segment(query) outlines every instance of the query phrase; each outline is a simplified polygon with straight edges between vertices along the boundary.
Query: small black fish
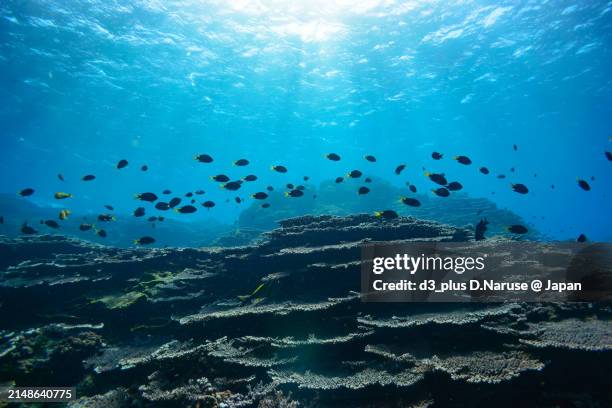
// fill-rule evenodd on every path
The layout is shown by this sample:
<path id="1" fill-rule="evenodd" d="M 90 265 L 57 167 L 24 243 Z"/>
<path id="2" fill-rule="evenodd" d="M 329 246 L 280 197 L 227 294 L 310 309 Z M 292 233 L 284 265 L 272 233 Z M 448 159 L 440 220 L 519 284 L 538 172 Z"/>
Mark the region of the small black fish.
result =
<path id="1" fill-rule="evenodd" d="M 343 177 L 338 177 L 335 179 L 335 183 L 339 183 L 343 182 L 344 178 L 343 180 Z"/>
<path id="2" fill-rule="evenodd" d="M 441 197 L 448 197 L 450 194 L 449 190 L 443 187 L 440 188 L 431 190 L 433 193 Z"/>
<path id="3" fill-rule="evenodd" d="M 189 197 L 187 198 L 193 197 L 193 193 L 191 192 L 189 192 L 185 194 L 185 197 Z"/>
<path id="4" fill-rule="evenodd" d="M 35 190 L 31 188 L 25 188 L 17 193 L 23 197 L 32 196 L 30 195 L 34 194 Z"/>
<path id="5" fill-rule="evenodd" d="M 490 173 L 489 169 L 486 167 L 481 167 L 479 170 L 482 174 L 487 175 Z"/>
<path id="6" fill-rule="evenodd" d="M 554 184 L 551 184 L 551 189 L 554 189 L 555 188 Z"/>
<path id="7" fill-rule="evenodd" d="M 305 190 L 305 186 L 302 185 L 298 185 L 296 188 L 296 189 L 304 191 L 302 190 Z"/>
<path id="8" fill-rule="evenodd" d="M 507 230 L 508 231 L 515 234 L 524 234 L 528 232 L 528 229 L 522 225 L 516 224 L 517 225 L 512 225 L 506 228 Z"/>
<path id="9" fill-rule="evenodd" d="M 0 224 L 4 224 L 4 216 L 0 216 Z"/>
<path id="10" fill-rule="evenodd" d="M 110 222 L 115 220 L 116 218 L 116 217 L 110 214 L 101 214 L 96 218 L 101 222 Z"/>
<path id="11" fill-rule="evenodd" d="M 142 165 L 141 167 L 141 171 L 145 172 L 148 171 L 148 166 L 146 165 Z"/>
<path id="12" fill-rule="evenodd" d="M 406 168 L 406 166 L 405 164 L 401 164 L 395 168 L 394 172 L 396 175 L 400 175 L 402 171 Z"/>
<path id="13" fill-rule="evenodd" d="M 487 229 L 488 221 L 486 218 L 482 218 L 477 224 L 475 228 L 475 240 L 477 241 L 486 239 L 484 235 Z"/>
<path id="14" fill-rule="evenodd" d="M 263 208 L 269 208 L 270 206 L 270 204 L 268 203 L 264 203 L 260 206 Z"/>
<path id="15" fill-rule="evenodd" d="M 92 229 L 93 227 L 93 225 L 85 223 L 81 223 L 79 227 L 80 231 L 87 231 Z"/>
<path id="16" fill-rule="evenodd" d="M 460 155 L 461 156 L 455 156 L 454 159 L 455 160 L 461 164 L 468 165 L 472 163 L 471 159 L 469 157 Z"/>
<path id="17" fill-rule="evenodd" d="M 510 167 L 510 172 L 515 172 L 515 168 L 513 166 L 511 169 Z"/>
<path id="18" fill-rule="evenodd" d="M 31 227 L 26 224 L 28 223 L 24 223 L 21 228 L 21 233 L 27 235 L 37 234 L 38 232 L 38 231 Z"/>
<path id="19" fill-rule="evenodd" d="M 358 189 L 358 194 L 363 195 L 368 194 L 370 191 L 371 190 L 367 187 L 363 186 Z"/>
<path id="20" fill-rule="evenodd" d="M 148 236 L 144 236 L 140 238 L 135 240 L 134 239 L 134 244 L 141 245 L 147 245 L 156 242 L 156 240 L 152 237 Z"/>
<path id="21" fill-rule="evenodd" d="M 416 193 L 417 191 L 417 189 L 415 185 L 411 184 L 412 185 L 408 185 L 410 186 L 408 187 L 411 192 Z"/>
<path id="22" fill-rule="evenodd" d="M 516 144 L 513 144 L 513 150 L 516 151 L 517 151 L 518 148 Z"/>
<path id="23" fill-rule="evenodd" d="M 303 180 L 306 181 L 307 181 L 311 178 L 308 176 L 303 176 Z"/>
<path id="24" fill-rule="evenodd" d="M 256 193 L 251 195 L 251 197 L 255 199 L 262 200 L 268 198 L 268 194 L 267 194 L 264 192 L 258 192 Z"/>
<path id="25" fill-rule="evenodd" d="M 590 191 L 591 189 L 589 183 L 584 180 L 580 179 L 577 179 L 577 184 L 578 182 L 579 187 L 585 191 Z"/>
<path id="26" fill-rule="evenodd" d="M 364 156 L 364 159 L 370 162 L 375 162 L 377 161 L 375 157 L 371 155 L 368 155 Z"/>
<path id="27" fill-rule="evenodd" d="M 134 210 L 133 215 L 136 217 L 141 217 L 145 215 L 145 208 L 143 207 L 139 207 Z"/>
<path id="28" fill-rule="evenodd" d="M 202 203 L 202 206 L 208 209 L 213 208 L 216 204 L 212 201 L 204 201 L 206 202 Z"/>
<path id="29" fill-rule="evenodd" d="M 458 191 L 462 189 L 463 187 L 461 183 L 455 181 L 450 183 L 445 187 L 450 191 Z"/>
<path id="30" fill-rule="evenodd" d="M 435 183 L 444 186 L 448 184 L 447 178 L 446 180 L 444 173 L 434 173 L 424 172 L 425 176 Z"/>
<path id="31" fill-rule="evenodd" d="M 272 167 L 271 165 L 271 170 L 281 173 L 287 173 L 287 169 L 285 166 L 279 165 L 273 165 Z"/>
<path id="32" fill-rule="evenodd" d="M 186 205 L 186 206 L 175 208 L 174 211 L 178 213 L 187 214 L 196 212 L 197 210 L 194 206 L 190 205 Z"/>
<path id="33" fill-rule="evenodd" d="M 302 190 L 299 190 L 295 189 L 288 192 L 285 192 L 285 196 L 288 197 L 300 197 L 304 194 Z"/>
<path id="34" fill-rule="evenodd" d="M 362 176 L 362 172 L 358 170 L 352 170 L 351 172 L 347 174 L 347 177 L 352 178 L 358 178 Z"/>
<path id="35" fill-rule="evenodd" d="M 587 237 L 583 234 L 581 234 L 577 237 L 576 241 L 582 243 L 586 242 L 587 241 Z"/>
<path id="36" fill-rule="evenodd" d="M 234 191 L 238 190 L 241 186 L 242 185 L 242 181 L 241 180 L 239 181 L 231 181 L 222 185 L 221 187 L 225 189 L 230 191 Z"/>
<path id="37" fill-rule="evenodd" d="M 114 207 L 110 205 L 104 205 L 104 207 L 110 211 L 114 211 Z"/>
<path id="38" fill-rule="evenodd" d="M 256 175 L 248 175 L 243 178 L 244 181 L 251 182 L 256 181 L 258 179 Z"/>
<path id="39" fill-rule="evenodd" d="M 117 169 L 121 169 L 125 168 L 128 164 L 128 161 L 124 159 L 122 159 L 117 163 L 116 167 Z"/>
<path id="40" fill-rule="evenodd" d="M 273 186 L 267 186 L 266 189 L 268 191 L 272 191 L 274 190 Z"/>
<path id="41" fill-rule="evenodd" d="M 196 200 L 195 199 L 191 199 L 190 202 L 192 204 L 196 203 Z"/>
<path id="42" fill-rule="evenodd" d="M 63 176 L 62 174 L 58 174 L 57 176 L 60 181 L 65 181 Z"/>
<path id="43" fill-rule="evenodd" d="M 443 154 L 442 154 L 438 152 L 433 152 L 431 155 L 431 157 L 435 160 L 441 160 L 443 158 Z"/>
<path id="44" fill-rule="evenodd" d="M 150 222 L 154 222 L 158 220 L 159 219 L 155 216 L 152 216 L 148 218 L 147 221 Z"/>
<path id="45" fill-rule="evenodd" d="M 59 225 L 56 221 L 52 220 L 47 220 L 43 222 L 45 223 L 44 224 L 49 227 L 55 229 L 59 228 Z"/>
<path id="46" fill-rule="evenodd" d="M 172 193 L 171 190 L 167 189 L 163 190 L 162 194 L 167 195 L 171 194 Z"/>
<path id="47" fill-rule="evenodd" d="M 527 194 L 529 190 L 528 189 L 525 185 L 520 183 L 515 183 L 517 184 L 511 184 L 512 190 L 520 194 Z"/>
<path id="48" fill-rule="evenodd" d="M 236 166 L 247 166 L 249 163 L 250 162 L 246 159 L 241 159 L 234 161 L 233 165 L 234 164 Z"/>
<path id="49" fill-rule="evenodd" d="M 332 161 L 340 161 L 341 159 L 341 158 L 338 154 L 334 153 L 330 153 L 326 155 L 326 158 Z"/>
<path id="50" fill-rule="evenodd" d="M 136 194 L 135 197 L 136 199 L 149 202 L 153 202 L 157 200 L 158 198 L 159 197 L 155 194 L 150 192 L 146 192 L 144 193 Z"/>
<path id="51" fill-rule="evenodd" d="M 165 220 L 165 217 L 161 216 L 159 216 L 157 217 L 159 222 L 161 222 Z"/>
<path id="52" fill-rule="evenodd" d="M 227 182 L 231 179 L 228 176 L 223 174 L 218 174 L 220 175 L 211 176 L 211 179 L 217 182 Z"/>
<path id="53" fill-rule="evenodd" d="M 612 152 L 608 151 L 605 151 L 605 155 L 608 160 L 611 161 L 612 161 Z"/>
<path id="54" fill-rule="evenodd" d="M 240 197 L 235 197 L 235 202 L 239 204 L 240 204 L 242 200 L 241 199 Z"/>
<path id="55" fill-rule="evenodd" d="M 593 176 L 591 176 L 590 179 L 591 181 L 595 181 L 595 177 Z"/>
<path id="56" fill-rule="evenodd" d="M 163 211 L 169 210 L 171 208 L 169 204 L 169 203 L 159 201 L 155 204 L 155 208 L 158 210 Z"/>
<path id="57" fill-rule="evenodd" d="M 96 233 L 99 237 L 103 238 L 107 237 L 107 233 L 104 229 L 100 229 L 96 231 Z"/>
<path id="58" fill-rule="evenodd" d="M 195 160 L 201 163 L 209 163 L 213 162 L 213 159 L 210 155 L 206 154 L 199 154 L 194 157 L 194 161 Z"/>
<path id="59" fill-rule="evenodd" d="M 500 174 L 496 177 L 499 179 L 504 179 L 507 177 L 503 174 Z"/>
<path id="60" fill-rule="evenodd" d="M 400 200 L 403 204 L 414 207 L 419 207 L 421 204 L 419 200 L 413 198 L 407 197 L 400 197 Z"/>
<path id="61" fill-rule="evenodd" d="M 195 193 L 197 195 L 201 195 L 205 194 L 205 191 L 203 190 L 196 190 Z"/>
<path id="62" fill-rule="evenodd" d="M 364 180 L 365 183 L 371 183 L 372 181 L 373 180 L 369 177 L 366 177 Z"/>
<path id="63" fill-rule="evenodd" d="M 169 208 L 174 208 L 182 202 L 181 198 L 175 197 L 171 199 L 168 204 Z"/>
<path id="64" fill-rule="evenodd" d="M 286 188 L 292 190 L 290 189 L 294 189 L 294 185 L 292 183 L 288 183 L 286 186 Z"/>
<path id="65" fill-rule="evenodd" d="M 386 210 L 382 211 L 377 211 L 374 213 L 376 218 L 390 219 L 394 219 L 399 217 L 399 216 L 396 211 L 390 210 Z"/>

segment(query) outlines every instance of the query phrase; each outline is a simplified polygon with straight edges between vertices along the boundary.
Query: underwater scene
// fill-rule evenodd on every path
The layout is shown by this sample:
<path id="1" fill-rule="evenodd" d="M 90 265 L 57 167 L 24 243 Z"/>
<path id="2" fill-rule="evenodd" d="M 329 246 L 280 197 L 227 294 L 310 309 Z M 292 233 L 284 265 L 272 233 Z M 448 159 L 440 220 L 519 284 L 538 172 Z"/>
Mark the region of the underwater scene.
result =
<path id="1" fill-rule="evenodd" d="M 612 309 L 610 305 L 612 218 L 612 2 L 601 0 L 405 0 L 4 0 L 0 2 L 0 284 L 0 406 L 143 407 L 593 407 L 612 407 Z M 362 294 L 363 250 L 367 245 L 415 245 L 421 243 L 463 243 L 468 248 L 502 256 L 510 245 L 526 243 L 512 270 L 559 270 L 561 264 L 595 271 L 587 283 L 600 290 L 599 296 L 536 301 L 368 302 Z M 594 264 L 574 259 L 563 245 L 605 252 Z M 67 398 L 16 391 L 34 387 L 71 389 Z"/>

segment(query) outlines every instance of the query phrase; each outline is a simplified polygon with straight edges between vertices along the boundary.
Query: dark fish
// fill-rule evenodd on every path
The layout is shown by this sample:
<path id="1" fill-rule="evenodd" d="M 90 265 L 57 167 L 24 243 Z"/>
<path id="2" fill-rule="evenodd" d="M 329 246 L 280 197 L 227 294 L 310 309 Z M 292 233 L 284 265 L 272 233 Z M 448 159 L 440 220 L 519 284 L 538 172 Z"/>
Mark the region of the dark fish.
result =
<path id="1" fill-rule="evenodd" d="M 139 207 L 134 210 L 133 215 L 136 217 L 141 217 L 145 215 L 145 208 L 143 207 Z"/>
<path id="2" fill-rule="evenodd" d="M 193 193 L 191 192 L 189 192 L 185 194 L 185 197 L 189 197 L 187 198 L 193 197 Z"/>
<path id="3" fill-rule="evenodd" d="M 591 181 L 595 181 L 595 177 L 593 176 L 591 176 L 590 179 Z"/>
<path id="4" fill-rule="evenodd" d="M 463 187 L 461 183 L 455 181 L 450 183 L 445 187 L 450 191 L 458 191 L 462 189 Z"/>
<path id="5" fill-rule="evenodd" d="M 471 159 L 466 156 L 459 155 L 461 156 L 455 156 L 454 159 L 455 160 L 460 163 L 466 165 L 468 165 L 472 163 Z"/>
<path id="6" fill-rule="evenodd" d="M 580 179 L 577 179 L 578 186 L 585 191 L 590 191 L 591 189 L 589 183 L 584 180 Z"/>
<path id="7" fill-rule="evenodd" d="M 551 189 L 554 189 L 555 187 L 553 183 L 551 186 Z"/>
<path id="8" fill-rule="evenodd" d="M 475 240 L 477 241 L 486 239 L 484 235 L 487 229 L 488 221 L 486 218 L 482 218 L 477 224 L 475 228 Z"/>
<path id="9" fill-rule="evenodd" d="M 87 231 L 92 229 L 93 227 L 93 225 L 85 223 L 81 223 L 79 227 L 80 231 Z"/>
<path id="10" fill-rule="evenodd" d="M 403 204 L 414 207 L 419 207 L 421 204 L 419 200 L 413 198 L 407 197 L 400 197 L 400 200 Z"/>
<path id="11" fill-rule="evenodd" d="M 163 190 L 162 194 L 167 195 L 171 194 L 171 190 L 167 189 L 165 190 Z"/>
<path id="12" fill-rule="evenodd" d="M 169 208 L 173 208 L 180 204 L 181 202 L 181 198 L 175 197 L 171 199 L 168 204 Z"/>
<path id="13" fill-rule="evenodd" d="M 358 178 L 362 176 L 362 172 L 358 170 L 352 170 L 351 172 L 347 174 L 347 177 L 352 178 Z"/>
<path id="14" fill-rule="evenodd" d="M 295 189 L 288 192 L 285 192 L 285 196 L 290 197 L 300 197 L 304 194 L 302 190 Z"/>
<path id="15" fill-rule="evenodd" d="M 515 183 L 517 184 L 511 184 L 512 190 L 520 194 L 527 194 L 529 190 L 528 189 L 525 185 L 520 183 Z"/>
<path id="16" fill-rule="evenodd" d="M 152 237 L 148 236 L 144 236 L 140 238 L 135 240 L 134 239 L 134 244 L 141 245 L 147 245 L 156 242 L 156 240 Z"/>
<path id="17" fill-rule="evenodd" d="M 365 183 L 371 183 L 372 181 L 373 180 L 369 177 L 366 177 L 364 180 Z"/>
<path id="18" fill-rule="evenodd" d="M 612 161 L 612 152 L 608 151 L 606 151 L 605 154 L 606 158 L 610 161 Z"/>
<path id="19" fill-rule="evenodd" d="M 48 220 L 44 221 L 44 224 L 49 227 L 52 228 L 56 229 L 59 228 L 59 224 L 56 221 L 52 220 Z"/>
<path id="20" fill-rule="evenodd" d="M 250 196 L 252 197 L 252 198 L 260 200 L 266 199 L 268 196 L 269 195 L 263 192 L 258 192 Z"/>
<path id="21" fill-rule="evenodd" d="M 507 230 L 508 231 L 515 234 L 524 234 L 528 232 L 528 229 L 522 225 L 516 224 L 517 225 L 512 225 L 506 228 Z"/>
<path id="22" fill-rule="evenodd" d="M 330 153 L 326 155 L 326 158 L 332 161 L 340 161 L 341 159 L 341 158 L 338 154 L 334 153 Z"/>
<path id="23" fill-rule="evenodd" d="M 208 209 L 213 208 L 215 205 L 216 204 L 212 201 L 204 201 L 206 202 L 202 203 L 202 206 Z"/>
<path id="24" fill-rule="evenodd" d="M 583 234 L 581 234 L 577 237 L 576 241 L 582 243 L 587 241 L 587 237 Z"/>
<path id="25" fill-rule="evenodd" d="M 28 223 L 24 223 L 21 228 L 21 233 L 27 235 L 37 234 L 38 232 L 38 231 L 31 227 L 26 224 Z"/>
<path id="26" fill-rule="evenodd" d="M 269 208 L 270 206 L 270 204 L 268 203 L 264 203 L 260 206 L 263 208 Z"/>
<path id="27" fill-rule="evenodd" d="M 241 199 L 240 197 L 235 197 L 235 202 L 239 204 L 240 204 L 242 200 Z"/>
<path id="28" fill-rule="evenodd" d="M 186 206 L 175 208 L 174 211 L 178 213 L 187 214 L 196 212 L 197 210 L 194 206 L 190 205 L 186 205 Z"/>
<path id="29" fill-rule="evenodd" d="M 241 187 L 242 181 L 230 181 L 230 182 L 223 184 L 222 187 L 223 188 L 230 191 L 235 191 L 239 189 Z"/>
<path id="30" fill-rule="evenodd" d="M 100 229 L 96 231 L 96 233 L 99 237 L 103 238 L 107 237 L 107 234 L 105 230 L 104 229 Z"/>
<path id="31" fill-rule="evenodd" d="M 313 199 L 316 199 L 317 197 L 317 195 L 315 194 L 313 194 Z"/>
<path id="32" fill-rule="evenodd" d="M 165 219 L 165 217 L 161 216 L 159 216 L 157 217 L 159 222 L 163 222 Z"/>
<path id="33" fill-rule="evenodd" d="M 272 167 L 271 165 L 271 170 L 281 173 L 287 173 L 287 168 L 281 165 L 273 165 Z"/>
<path id="34" fill-rule="evenodd" d="M 513 144 L 513 150 L 516 151 L 517 151 L 518 148 L 516 144 Z"/>
<path id="35" fill-rule="evenodd" d="M 197 195 L 201 195 L 205 194 L 205 191 L 203 190 L 196 190 L 195 193 Z"/>
<path id="36" fill-rule="evenodd" d="M 155 216 L 152 216 L 148 218 L 147 221 L 150 222 L 154 222 L 158 220 L 159 219 Z"/>
<path id="37" fill-rule="evenodd" d="M 214 160 L 213 159 L 210 155 L 206 154 L 199 154 L 194 157 L 194 161 L 195 160 L 202 163 L 210 163 Z"/>
<path id="38" fill-rule="evenodd" d="M 110 211 L 114 211 L 114 207 L 110 205 L 104 205 L 104 207 Z"/>
<path id="39" fill-rule="evenodd" d="M 338 177 L 335 179 L 335 183 L 339 183 L 343 182 L 344 178 L 343 180 L 343 177 Z"/>
<path id="40" fill-rule="evenodd" d="M 488 168 L 486 167 L 482 167 L 478 170 L 483 174 L 488 175 L 490 173 Z"/>
<path id="41" fill-rule="evenodd" d="M 31 196 L 33 193 L 34 195 L 35 190 L 31 188 L 25 188 L 18 192 L 18 194 L 24 197 L 29 196 Z"/>
<path id="42" fill-rule="evenodd" d="M 440 188 L 431 190 L 433 193 L 441 197 L 448 197 L 450 194 L 449 190 L 443 187 Z"/>
<path id="43" fill-rule="evenodd" d="M 302 185 L 298 185 L 296 188 L 296 189 L 304 191 L 305 189 L 306 188 Z"/>
<path id="44" fill-rule="evenodd" d="M 65 181 L 63 176 L 62 174 L 58 174 L 57 176 L 60 181 Z"/>
<path id="45" fill-rule="evenodd" d="M 501 174 L 500 174 L 496 177 L 499 179 L 505 179 L 506 177 L 505 175 Z"/>
<path id="46" fill-rule="evenodd" d="M 396 211 L 390 210 L 386 210 L 382 211 L 377 211 L 374 213 L 376 218 L 390 219 L 394 219 L 399 217 L 399 216 Z"/>
<path id="47" fill-rule="evenodd" d="M 513 167 L 511 168 L 510 169 L 511 172 L 515 172 L 515 168 Z"/>
<path id="48" fill-rule="evenodd" d="M 271 186 L 267 186 L 266 189 L 268 191 L 272 191 L 275 189 Z"/>
<path id="49" fill-rule="evenodd" d="M 101 222 L 110 222 L 115 220 L 116 218 L 115 216 L 108 214 L 101 214 L 96 218 Z"/>
<path id="50" fill-rule="evenodd" d="M 256 175 L 248 175 L 243 178 L 244 181 L 251 182 L 256 181 L 258 179 Z"/>
<path id="51" fill-rule="evenodd" d="M 136 199 L 149 202 L 153 202 L 157 200 L 158 198 L 159 197 L 155 194 L 150 192 L 146 192 L 144 193 L 136 194 L 135 197 Z"/>
<path id="52" fill-rule="evenodd" d="M 410 186 L 409 184 L 409 190 L 414 193 L 418 192 L 417 191 L 417 190 L 416 186 L 411 184 Z"/>
<path id="53" fill-rule="evenodd" d="M 363 186 L 358 189 L 358 194 L 363 195 L 368 194 L 370 191 L 371 190 L 367 187 Z"/>
<path id="54" fill-rule="evenodd" d="M 294 189 L 294 185 L 292 183 L 288 183 L 286 186 L 286 188 L 292 190 L 290 189 Z"/>
<path id="55" fill-rule="evenodd" d="M 4 216 L 0 216 L 0 224 L 4 224 Z"/>
<path id="56" fill-rule="evenodd" d="M 250 162 L 246 159 L 241 159 L 234 161 L 233 165 L 234 164 L 236 166 L 247 166 L 249 163 Z"/>
<path id="57" fill-rule="evenodd" d="M 364 156 L 364 159 L 370 162 L 375 162 L 377 161 L 375 157 L 371 155 L 368 155 Z"/>
<path id="58" fill-rule="evenodd" d="M 119 161 L 116 166 L 117 169 L 121 169 L 125 168 L 128 164 L 128 161 L 124 159 L 123 159 Z"/>
<path id="59" fill-rule="evenodd" d="M 162 202 L 161 201 L 156 203 L 155 208 L 158 210 L 165 211 L 170 209 L 171 208 L 169 204 L 170 203 Z"/>
<path id="60" fill-rule="evenodd" d="M 402 171 L 406 168 L 406 165 L 404 164 L 400 164 L 399 167 L 398 165 L 394 171 L 396 175 L 400 175 Z"/>
<path id="61" fill-rule="evenodd" d="M 146 172 L 148 170 L 148 166 L 146 165 L 142 165 L 141 167 L 141 171 Z"/>
<path id="62" fill-rule="evenodd" d="M 303 179 L 305 181 L 307 181 L 311 178 L 308 176 L 304 176 Z"/>
<path id="63" fill-rule="evenodd" d="M 231 179 L 228 176 L 223 174 L 218 174 L 220 175 L 211 176 L 211 179 L 217 182 L 227 182 Z"/>
<path id="64" fill-rule="evenodd" d="M 195 199 L 191 199 L 190 202 L 192 204 L 196 203 L 196 200 Z"/>
<path id="65" fill-rule="evenodd" d="M 431 155 L 431 157 L 435 160 L 441 160 L 443 158 L 443 154 L 442 154 L 438 152 L 433 152 Z"/>
<path id="66" fill-rule="evenodd" d="M 425 176 L 435 183 L 443 186 L 448 184 L 448 182 L 446 178 L 445 177 L 444 173 L 434 173 L 424 172 Z"/>

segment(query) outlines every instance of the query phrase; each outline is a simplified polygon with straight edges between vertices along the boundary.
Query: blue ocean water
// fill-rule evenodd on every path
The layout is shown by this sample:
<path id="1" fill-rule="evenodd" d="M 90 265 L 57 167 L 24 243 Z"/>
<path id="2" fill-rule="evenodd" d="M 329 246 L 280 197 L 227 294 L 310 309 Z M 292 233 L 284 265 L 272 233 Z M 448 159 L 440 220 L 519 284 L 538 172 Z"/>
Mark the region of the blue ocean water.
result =
<path id="1" fill-rule="evenodd" d="M 170 218 L 233 223 L 251 201 L 248 194 L 291 182 L 299 185 L 306 175 L 312 187 L 356 169 L 404 188 L 408 180 L 425 192 L 435 186 L 423 176 L 423 169 L 447 174 L 464 185 L 464 192 L 473 197 L 485 197 L 517 213 L 551 239 L 574 239 L 582 232 L 592 240 L 612 241 L 610 209 L 611 164 L 604 152 L 611 151 L 612 85 L 612 4 L 608 1 L 398 1 L 385 0 L 133 1 L 6 1 L 0 2 L 0 192 L 12 194 L 28 186 L 37 190 L 28 200 L 47 206 L 66 207 L 52 197 L 57 190 L 74 194 L 69 207 L 76 212 L 98 214 L 104 204 L 112 204 L 118 214 L 129 215 L 138 204 L 132 197 L 135 193 L 168 189 L 181 194 L 203 188 L 206 199 L 218 203 L 214 209 L 190 215 L 163 213 Z M 254 173 L 260 180 L 245 184 L 240 194 L 248 204 L 234 204 L 234 194 L 219 188 L 208 176 L 223 173 L 235 179 Z M 510 182 L 527 184 L 530 193 L 521 196 L 510 189 Z M 204 164 L 192 160 L 198 152 L 213 155 L 214 163 Z M 451 159 L 456 155 L 468 155 L 474 163 L 466 167 Z M 593 189 L 587 192 L 577 186 L 576 178 L 587 180 Z M 244 168 L 232 166 L 232 161 L 246 157 L 251 164 Z M 286 175 L 269 170 L 275 163 L 288 167 Z M 118 160 L 126 158 L 131 164 L 119 172 L 115 167 Z M 338 163 L 323 158 L 330 151 L 342 155 Z M 392 172 L 400 162 L 408 166 L 400 177 Z M 86 183 L 80 180 L 85 174 L 96 174 L 96 180 Z M 444 160 L 433 161 L 432 151 L 444 153 Z M 362 159 L 368 153 L 377 157 L 376 164 Z M 481 165 L 492 170 L 487 177 L 478 172 Z"/>

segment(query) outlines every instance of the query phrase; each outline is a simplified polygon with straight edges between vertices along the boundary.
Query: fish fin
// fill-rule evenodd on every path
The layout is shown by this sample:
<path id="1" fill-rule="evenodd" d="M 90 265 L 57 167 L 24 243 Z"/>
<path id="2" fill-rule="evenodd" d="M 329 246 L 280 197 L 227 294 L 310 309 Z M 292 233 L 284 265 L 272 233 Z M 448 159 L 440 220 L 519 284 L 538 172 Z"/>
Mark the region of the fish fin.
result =
<path id="1" fill-rule="evenodd" d="M 138 243 L 139 245 L 139 239 L 135 239 L 134 241 L 133 239 L 133 243 L 137 245 Z"/>
<path id="2" fill-rule="evenodd" d="M 252 293 L 251 296 L 252 296 L 259 292 L 265 285 L 265 283 L 261 283 Z"/>
<path id="3" fill-rule="evenodd" d="M 382 216 L 382 212 L 378 211 L 375 211 L 374 213 L 375 217 L 380 218 Z"/>
<path id="4" fill-rule="evenodd" d="M 284 192 L 285 197 L 289 197 L 289 192 Z"/>

